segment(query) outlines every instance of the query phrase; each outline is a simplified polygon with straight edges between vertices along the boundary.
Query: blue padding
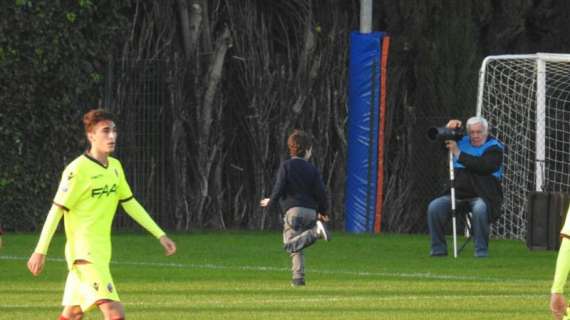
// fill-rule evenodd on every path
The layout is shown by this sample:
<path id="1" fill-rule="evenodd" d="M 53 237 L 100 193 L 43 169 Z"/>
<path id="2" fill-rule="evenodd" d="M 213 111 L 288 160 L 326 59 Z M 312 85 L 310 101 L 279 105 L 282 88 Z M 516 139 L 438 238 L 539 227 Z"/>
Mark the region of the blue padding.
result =
<path id="1" fill-rule="evenodd" d="M 372 232 L 374 227 L 378 154 L 377 150 L 380 83 L 381 43 L 384 32 L 375 32 L 367 34 L 352 32 L 350 40 L 349 83 L 348 136 L 348 158 L 345 200 L 345 225 L 346 231 L 355 233 L 364 232 Z"/>

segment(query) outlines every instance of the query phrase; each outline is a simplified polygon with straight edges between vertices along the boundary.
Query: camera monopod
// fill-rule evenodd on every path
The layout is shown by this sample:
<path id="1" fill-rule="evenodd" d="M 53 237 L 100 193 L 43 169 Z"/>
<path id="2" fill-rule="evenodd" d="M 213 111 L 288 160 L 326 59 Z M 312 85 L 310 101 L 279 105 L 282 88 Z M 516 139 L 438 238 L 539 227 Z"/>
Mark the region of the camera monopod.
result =
<path id="1" fill-rule="evenodd" d="M 454 176 L 453 159 L 453 155 L 451 151 L 449 151 L 449 166 L 450 184 L 451 206 L 452 216 L 453 238 L 453 246 L 454 258 L 457 258 L 458 254 L 457 245 L 457 235 L 456 212 L 456 202 L 455 193 Z"/>

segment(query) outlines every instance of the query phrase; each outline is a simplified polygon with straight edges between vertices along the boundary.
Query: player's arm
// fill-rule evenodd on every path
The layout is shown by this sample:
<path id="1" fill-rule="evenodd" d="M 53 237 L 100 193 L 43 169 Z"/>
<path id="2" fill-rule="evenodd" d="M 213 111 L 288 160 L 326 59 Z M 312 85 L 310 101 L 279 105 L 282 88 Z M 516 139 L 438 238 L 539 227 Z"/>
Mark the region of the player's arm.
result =
<path id="1" fill-rule="evenodd" d="M 566 283 L 568 275 L 570 271 L 570 239 L 563 237 L 561 245 L 559 251 L 556 265 L 556 269 L 553 283 L 551 293 L 564 293 L 564 287 Z"/>
<path id="2" fill-rule="evenodd" d="M 314 195 L 318 205 L 317 210 L 318 213 L 317 218 L 324 222 L 329 222 L 328 209 L 329 211 L 328 204 L 328 197 L 325 188 L 324 182 L 322 177 L 317 170 L 315 176 L 313 180 L 313 189 Z"/>
<path id="3" fill-rule="evenodd" d="M 560 233 L 562 240 L 558 255 L 553 283 L 551 290 L 551 295 L 550 308 L 555 319 L 563 319 L 566 312 L 567 304 L 563 295 L 564 289 L 570 269 L 570 214 L 566 214 L 565 222 Z"/>
<path id="4" fill-rule="evenodd" d="M 283 162 L 278 170 L 276 181 L 273 187 L 272 192 L 269 198 L 265 198 L 260 201 L 260 207 L 270 207 L 276 205 L 279 198 L 283 196 L 285 192 L 286 180 L 286 169 Z"/>
<path id="5" fill-rule="evenodd" d="M 120 174 L 120 179 L 118 193 L 121 204 L 126 213 L 151 234 L 158 239 L 165 250 L 165 253 L 168 257 L 176 252 L 176 245 L 171 239 L 167 237 L 164 231 L 159 227 L 142 206 L 134 197 L 123 170 L 122 166 L 119 161 L 117 164 Z"/>
<path id="6" fill-rule="evenodd" d="M 121 204 L 126 213 L 132 218 L 140 225 L 160 241 L 161 245 L 164 247 L 166 256 L 170 256 L 176 252 L 176 245 L 171 239 L 167 237 L 165 233 L 154 221 L 147 212 L 134 197 L 121 201 Z"/>
<path id="7" fill-rule="evenodd" d="M 35 276 L 39 275 L 42 271 L 45 263 L 45 258 L 47 254 L 49 246 L 59 223 L 64 213 L 64 209 L 58 205 L 53 204 L 48 214 L 41 233 L 36 247 L 27 264 L 29 271 Z"/>
<path id="8" fill-rule="evenodd" d="M 565 313 L 567 306 L 566 300 L 563 295 L 564 289 L 570 269 L 570 239 L 563 237 L 558 255 L 554 279 L 551 291 L 551 297 L 550 308 L 555 319 L 562 319 Z"/>

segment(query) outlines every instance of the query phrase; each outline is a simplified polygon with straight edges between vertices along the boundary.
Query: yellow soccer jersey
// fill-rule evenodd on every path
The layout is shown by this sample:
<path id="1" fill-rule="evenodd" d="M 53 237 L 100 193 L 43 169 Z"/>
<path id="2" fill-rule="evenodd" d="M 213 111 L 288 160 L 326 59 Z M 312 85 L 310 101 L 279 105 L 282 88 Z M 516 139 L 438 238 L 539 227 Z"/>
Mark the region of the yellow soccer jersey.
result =
<path id="1" fill-rule="evenodd" d="M 560 235 L 563 237 L 570 238 L 570 207 L 567 212 L 564 224 L 560 232 Z"/>
<path id="2" fill-rule="evenodd" d="M 65 231 L 67 239 L 65 253 L 68 266 L 72 265 L 75 260 L 86 260 L 96 264 L 109 264 L 111 257 L 111 226 L 119 202 L 128 200 L 133 197 L 131 190 L 127 182 L 121 164 L 117 159 L 109 157 L 107 168 L 88 155 L 83 154 L 70 163 L 63 172 L 62 178 L 53 202 L 65 209 L 64 218 Z"/>

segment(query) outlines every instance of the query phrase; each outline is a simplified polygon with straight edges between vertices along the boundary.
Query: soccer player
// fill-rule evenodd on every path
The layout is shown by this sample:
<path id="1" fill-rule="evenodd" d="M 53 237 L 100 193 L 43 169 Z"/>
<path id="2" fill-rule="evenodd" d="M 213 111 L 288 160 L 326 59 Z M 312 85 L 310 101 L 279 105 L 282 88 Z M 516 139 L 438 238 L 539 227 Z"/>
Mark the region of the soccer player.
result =
<path id="1" fill-rule="evenodd" d="M 35 276 L 39 275 L 44 267 L 47 251 L 53 235 L 63 216 L 66 236 L 65 256 L 69 272 L 65 286 L 62 304 L 64 308 L 59 320 L 74 320 L 81 319 L 85 311 L 98 307 L 107 320 L 116 320 L 125 319 L 125 313 L 110 273 L 111 247 L 111 225 L 119 202 L 127 214 L 159 240 L 168 257 L 176 252 L 176 245 L 153 220 L 134 197 L 128 184 L 120 162 L 109 155 L 115 150 L 117 132 L 112 113 L 97 108 L 86 113 L 83 118 L 84 127 L 91 148 L 69 164 L 64 171 L 54 200 L 45 222 L 37 245 L 27 264 L 29 270 Z"/>
<path id="2" fill-rule="evenodd" d="M 554 319 L 559 320 L 566 319 L 570 319 L 567 315 L 568 313 L 568 307 L 567 302 L 563 295 L 564 289 L 570 269 L 570 214 L 567 213 L 564 225 L 560 233 L 562 239 L 558 255 L 553 283 L 551 290 L 551 299 L 550 306 Z"/>
<path id="3" fill-rule="evenodd" d="M 283 231 L 283 237 L 284 249 L 289 253 L 292 260 L 292 280 L 291 285 L 295 287 L 305 285 L 304 260 L 303 249 L 311 245 L 318 239 L 330 240 L 330 235 L 321 221 L 329 221 L 327 213 L 328 202 L 322 178 L 317 168 L 308 162 L 312 152 L 312 143 L 310 137 L 304 132 L 296 129 L 289 137 L 287 143 L 291 159 L 282 162 L 278 171 L 277 177 L 270 198 L 261 199 L 260 206 L 265 207 L 273 205 L 279 200 L 282 208 L 285 213 Z"/>

